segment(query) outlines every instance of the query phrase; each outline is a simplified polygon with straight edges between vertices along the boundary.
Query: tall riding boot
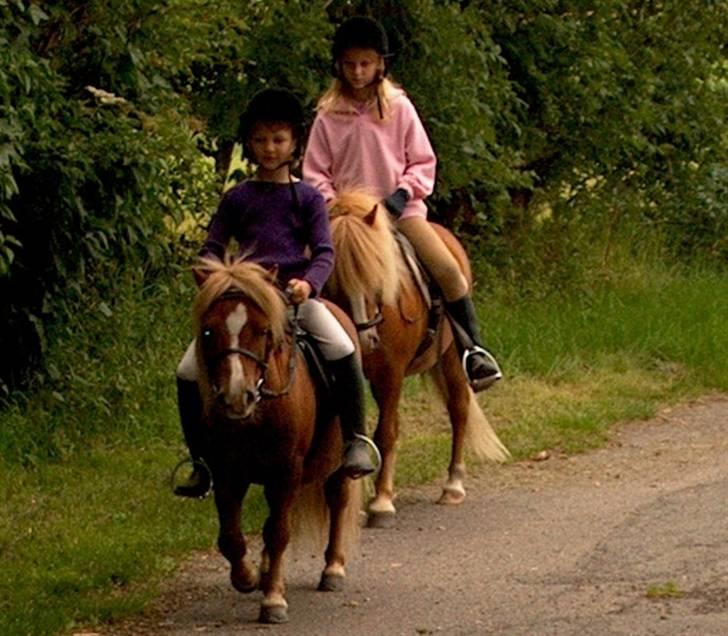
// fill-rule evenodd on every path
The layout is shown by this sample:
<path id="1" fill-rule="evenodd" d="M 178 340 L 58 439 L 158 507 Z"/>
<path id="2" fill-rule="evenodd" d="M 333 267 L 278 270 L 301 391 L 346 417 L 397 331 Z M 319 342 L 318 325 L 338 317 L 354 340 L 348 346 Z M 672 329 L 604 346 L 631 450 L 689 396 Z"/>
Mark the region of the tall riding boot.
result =
<path id="1" fill-rule="evenodd" d="M 180 420 L 184 436 L 192 459 L 193 469 L 186 482 L 181 483 L 174 488 L 174 494 L 181 497 L 197 498 L 206 496 L 211 490 L 211 475 L 204 458 L 206 451 L 206 432 L 203 427 L 202 420 L 202 402 L 197 382 L 177 378 L 177 391 Z"/>
<path id="2" fill-rule="evenodd" d="M 455 301 L 446 303 L 446 309 L 454 329 L 457 344 L 462 357 L 463 367 L 472 389 L 477 392 L 488 388 L 503 376 L 495 358 L 482 346 L 474 304 L 469 294 Z"/>
<path id="3" fill-rule="evenodd" d="M 345 452 L 342 467 L 351 478 L 356 479 L 375 471 L 375 467 L 372 462 L 369 453 L 370 444 L 374 448 L 373 442 L 366 437 L 365 418 L 365 399 L 364 380 L 361 364 L 355 353 L 338 360 L 328 362 L 334 376 L 334 397 L 336 401 L 345 445 Z"/>

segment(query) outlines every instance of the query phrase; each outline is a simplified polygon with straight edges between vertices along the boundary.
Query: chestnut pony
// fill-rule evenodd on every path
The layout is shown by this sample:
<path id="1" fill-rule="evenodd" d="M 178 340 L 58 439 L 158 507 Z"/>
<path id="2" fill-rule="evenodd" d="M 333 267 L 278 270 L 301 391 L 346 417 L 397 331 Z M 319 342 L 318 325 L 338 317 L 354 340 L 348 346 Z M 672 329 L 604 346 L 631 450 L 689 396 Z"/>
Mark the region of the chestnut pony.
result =
<path id="1" fill-rule="evenodd" d="M 344 583 L 346 550 L 357 540 L 362 488 L 340 472 L 343 445 L 339 425 L 317 403 L 315 386 L 300 352 L 292 340 L 288 309 L 270 274 L 256 264 L 228 259 L 223 263 L 205 259 L 194 271 L 201 286 L 193 306 L 199 383 L 203 402 L 203 418 L 209 438 L 209 466 L 213 477 L 215 502 L 219 519 L 218 547 L 231 565 L 231 583 L 240 592 L 251 592 L 259 586 L 263 593 L 259 621 L 275 623 L 288 621 L 282 558 L 297 528 L 329 536 L 319 590 L 336 590 Z M 264 546 L 259 570 L 246 557 L 246 543 L 241 531 L 242 503 L 250 484 L 262 484 L 270 512 L 263 529 Z M 352 336 L 356 334 L 350 320 L 336 307 L 331 308 Z"/>
<path id="2" fill-rule="evenodd" d="M 406 263 L 396 240 L 389 215 L 376 198 L 361 191 L 353 190 L 341 193 L 330 205 L 331 228 L 337 257 L 334 272 L 327 285 L 327 295 L 349 313 L 360 331 L 364 370 L 379 408 L 379 416 L 374 438 L 382 456 L 382 468 L 375 481 L 375 495 L 368 508 L 370 527 L 386 527 L 392 524 L 396 510 L 393 502 L 397 436 L 399 429 L 398 406 L 405 375 L 429 372 L 447 408 L 452 428 L 452 440 L 448 476 L 438 503 L 457 504 L 465 499 L 464 479 L 465 473 L 464 449 L 466 444 L 478 459 L 505 461 L 510 455 L 488 422 L 467 382 L 454 341 L 449 321 L 441 318 L 434 338 L 426 342 L 428 330 L 428 309 L 424 295 Z M 455 237 L 443 227 L 432 224 L 458 262 L 468 281 L 472 285 L 472 274 L 465 251 Z"/>

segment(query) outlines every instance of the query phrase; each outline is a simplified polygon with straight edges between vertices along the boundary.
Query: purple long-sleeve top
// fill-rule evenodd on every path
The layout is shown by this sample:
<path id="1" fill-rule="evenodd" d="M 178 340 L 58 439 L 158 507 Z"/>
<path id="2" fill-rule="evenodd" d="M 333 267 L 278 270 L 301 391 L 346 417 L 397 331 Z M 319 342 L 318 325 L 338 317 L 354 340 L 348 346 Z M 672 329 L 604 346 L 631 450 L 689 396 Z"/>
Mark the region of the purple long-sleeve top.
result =
<path id="1" fill-rule="evenodd" d="M 235 238 L 240 246 L 239 254 L 267 268 L 278 266 L 279 282 L 283 288 L 291 278 L 306 280 L 312 286 L 312 295 L 318 295 L 333 269 L 334 253 L 327 210 L 323 197 L 315 188 L 303 182 L 294 183 L 298 206 L 293 197 L 291 184 L 250 180 L 240 183 L 226 192 L 210 225 L 207 238 L 200 252 L 200 256 L 222 258 L 231 238 Z"/>

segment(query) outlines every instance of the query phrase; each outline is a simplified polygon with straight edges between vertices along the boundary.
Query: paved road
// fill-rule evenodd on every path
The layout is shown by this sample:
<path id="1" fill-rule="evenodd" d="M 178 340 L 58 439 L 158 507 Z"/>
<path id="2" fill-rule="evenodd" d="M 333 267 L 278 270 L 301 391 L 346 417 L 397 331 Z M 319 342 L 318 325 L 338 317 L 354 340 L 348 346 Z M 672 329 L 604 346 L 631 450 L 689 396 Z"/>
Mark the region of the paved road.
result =
<path id="1" fill-rule="evenodd" d="M 152 610 L 136 620 L 111 628 L 103 634 L 177 636 L 202 633 L 227 636 L 252 633 L 350 636 L 384 634 L 637 636 L 641 635 L 720 636 L 728 634 L 728 398 L 719 396 L 665 412 L 653 420 L 621 426 L 607 447 L 584 455 L 486 468 L 469 480 L 469 497 L 460 508 L 434 506 L 438 491 L 435 485 L 404 494 L 396 527 L 391 530 L 364 530 L 360 558 L 350 565 L 348 590 L 337 594 L 315 593 L 320 564 L 317 559 L 289 564 L 289 625 L 270 627 L 256 624 L 260 595 L 242 596 L 229 588 L 226 563 L 216 554 L 194 556 Z"/>

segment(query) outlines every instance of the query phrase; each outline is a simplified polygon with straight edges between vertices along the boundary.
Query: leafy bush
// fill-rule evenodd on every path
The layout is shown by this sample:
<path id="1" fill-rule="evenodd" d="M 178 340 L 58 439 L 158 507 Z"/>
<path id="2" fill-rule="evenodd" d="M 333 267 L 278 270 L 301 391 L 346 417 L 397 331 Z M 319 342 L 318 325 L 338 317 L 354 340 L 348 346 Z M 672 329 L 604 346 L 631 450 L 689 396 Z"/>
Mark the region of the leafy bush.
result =
<path id="1" fill-rule="evenodd" d="M 699 7 L 673 0 L 658 3 L 491 0 L 337 0 L 327 3 L 275 0 L 241 3 L 230 0 L 97 0 L 38 4 L 25 0 L 0 0 L 0 291 L 4 299 L 0 388 L 26 383 L 42 362 L 47 326 L 70 312 L 89 286 L 104 290 L 110 272 L 140 268 L 151 279 L 180 257 L 174 248 L 195 243 L 218 195 L 231 156 L 239 113 L 251 95 L 270 83 L 295 90 L 313 117 L 313 105 L 330 79 L 330 39 L 336 24 L 353 13 L 366 13 L 383 21 L 395 51 L 391 71 L 413 97 L 440 157 L 438 187 L 431 201 L 437 218 L 455 226 L 488 259 L 490 267 L 523 280 L 535 272 L 560 285 L 594 263 L 605 267 L 618 239 L 638 248 L 648 234 L 656 249 L 693 258 L 695 253 L 725 261 L 726 192 L 726 75 L 724 34 L 728 28 L 726 3 L 710 0 Z"/>
<path id="2" fill-rule="evenodd" d="M 108 290 L 107 276 L 121 267 L 140 268 L 149 271 L 165 267 L 172 258 L 173 238 L 164 220 L 212 203 L 210 184 L 188 123 L 186 104 L 169 91 L 140 48 L 145 34 L 133 25 L 140 3 L 119 2 L 67 3 L 44 12 L 37 5 L 20 1 L 0 3 L 0 56 L 1 151 L 0 178 L 0 292 L 5 300 L 2 311 L 4 328 L 0 341 L 3 352 L 0 380 L 12 385 L 29 379 L 28 371 L 39 362 L 45 347 L 46 325 L 59 315 L 66 315 L 91 287 Z M 196 171 L 205 187 L 187 183 L 187 176 Z"/>

